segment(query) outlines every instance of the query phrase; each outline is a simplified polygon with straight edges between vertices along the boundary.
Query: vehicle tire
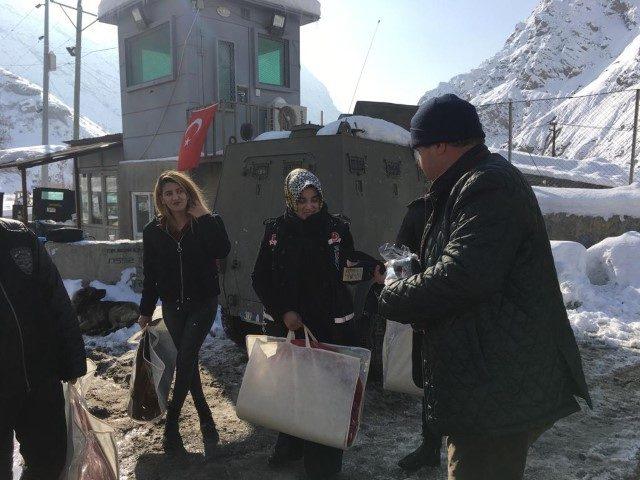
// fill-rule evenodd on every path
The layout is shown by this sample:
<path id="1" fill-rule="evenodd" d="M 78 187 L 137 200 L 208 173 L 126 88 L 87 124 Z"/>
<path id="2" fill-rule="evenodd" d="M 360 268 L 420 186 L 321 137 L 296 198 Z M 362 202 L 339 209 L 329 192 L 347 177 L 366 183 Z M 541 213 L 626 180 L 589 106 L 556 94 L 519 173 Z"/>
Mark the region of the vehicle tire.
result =
<path id="1" fill-rule="evenodd" d="M 263 330 L 261 326 L 256 324 L 245 322 L 239 316 L 231 315 L 223 308 L 221 310 L 221 321 L 225 335 L 237 345 L 243 349 L 246 349 L 245 338 L 247 335 L 254 334 L 263 334 Z"/>

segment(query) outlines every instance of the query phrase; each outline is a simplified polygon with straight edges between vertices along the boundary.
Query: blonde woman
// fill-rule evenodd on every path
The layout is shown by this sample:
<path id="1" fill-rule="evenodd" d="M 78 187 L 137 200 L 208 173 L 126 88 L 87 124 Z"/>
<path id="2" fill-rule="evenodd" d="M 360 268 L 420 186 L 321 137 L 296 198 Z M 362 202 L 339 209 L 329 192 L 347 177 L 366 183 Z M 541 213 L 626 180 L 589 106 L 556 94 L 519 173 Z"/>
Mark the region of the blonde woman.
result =
<path id="1" fill-rule="evenodd" d="M 143 257 L 144 279 L 139 322 L 142 327 L 148 324 L 158 299 L 162 300 L 163 318 L 177 348 L 176 373 L 173 395 L 168 407 L 163 443 L 165 452 L 181 453 L 185 451 L 179 431 L 179 415 L 187 395 L 190 390 L 199 417 L 202 434 L 206 445 L 215 445 L 219 438 L 212 415 L 203 393 L 198 366 L 198 354 L 207 334 L 210 330 L 217 310 L 219 289 L 217 265 L 216 260 L 226 257 L 230 250 L 230 243 L 221 217 L 210 212 L 200 190 L 186 174 L 175 171 L 166 171 L 161 174 L 156 183 L 154 193 L 156 216 L 143 230 Z"/>

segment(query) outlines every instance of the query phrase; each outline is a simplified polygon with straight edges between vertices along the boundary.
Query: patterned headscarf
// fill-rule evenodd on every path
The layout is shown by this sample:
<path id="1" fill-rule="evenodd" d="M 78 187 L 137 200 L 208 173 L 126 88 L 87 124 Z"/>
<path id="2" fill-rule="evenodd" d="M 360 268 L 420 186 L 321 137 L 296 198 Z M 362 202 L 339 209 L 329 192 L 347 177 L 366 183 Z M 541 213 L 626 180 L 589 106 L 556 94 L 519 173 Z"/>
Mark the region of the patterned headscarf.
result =
<path id="1" fill-rule="evenodd" d="M 287 176 L 285 180 L 284 191 L 286 204 L 293 212 L 297 212 L 297 202 L 303 190 L 308 187 L 314 187 L 317 191 L 321 200 L 320 206 L 322 207 L 323 201 L 323 195 L 321 182 L 313 173 L 304 169 L 298 168 L 291 171 Z"/>

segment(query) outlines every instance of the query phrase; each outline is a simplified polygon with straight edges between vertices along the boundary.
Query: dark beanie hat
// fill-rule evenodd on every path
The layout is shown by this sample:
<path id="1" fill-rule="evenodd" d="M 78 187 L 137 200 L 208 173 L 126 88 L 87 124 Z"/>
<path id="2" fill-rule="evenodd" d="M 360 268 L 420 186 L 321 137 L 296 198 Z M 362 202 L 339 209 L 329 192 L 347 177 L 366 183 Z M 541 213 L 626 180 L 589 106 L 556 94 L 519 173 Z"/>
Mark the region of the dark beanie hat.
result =
<path id="1" fill-rule="evenodd" d="M 415 148 L 442 142 L 448 143 L 475 138 L 486 138 L 475 107 L 470 103 L 453 94 L 446 94 L 429 100 L 421 105 L 411 121 L 411 147 Z"/>

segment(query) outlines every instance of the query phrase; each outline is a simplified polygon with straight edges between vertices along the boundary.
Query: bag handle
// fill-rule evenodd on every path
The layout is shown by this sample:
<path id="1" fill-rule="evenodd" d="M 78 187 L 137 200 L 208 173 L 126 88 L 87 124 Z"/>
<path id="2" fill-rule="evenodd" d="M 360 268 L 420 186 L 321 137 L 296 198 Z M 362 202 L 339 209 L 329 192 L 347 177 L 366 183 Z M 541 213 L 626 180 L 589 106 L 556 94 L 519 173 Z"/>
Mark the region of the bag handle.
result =
<path id="1" fill-rule="evenodd" d="M 311 348 L 310 342 L 312 341 L 316 343 L 319 343 L 317 339 L 308 328 L 307 326 L 303 324 L 305 343 L 306 348 Z M 287 336 L 287 342 L 291 343 L 295 338 L 295 331 L 289 330 Z"/>

